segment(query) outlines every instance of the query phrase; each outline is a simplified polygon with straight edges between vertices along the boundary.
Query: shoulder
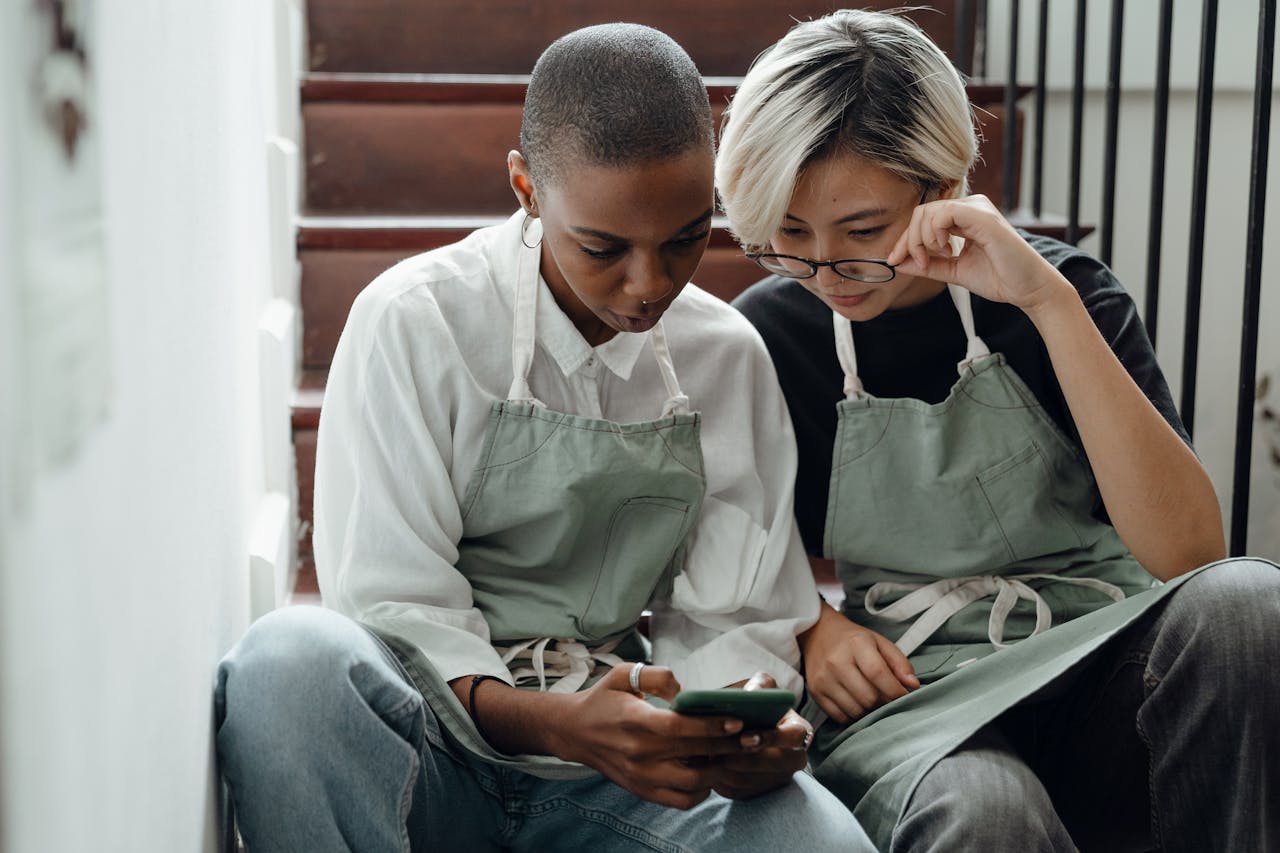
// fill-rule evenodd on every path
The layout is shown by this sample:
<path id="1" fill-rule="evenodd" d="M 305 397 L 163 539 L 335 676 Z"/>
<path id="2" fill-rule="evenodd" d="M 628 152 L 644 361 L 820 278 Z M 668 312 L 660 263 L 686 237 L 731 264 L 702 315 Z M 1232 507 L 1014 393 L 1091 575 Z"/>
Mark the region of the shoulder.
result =
<path id="1" fill-rule="evenodd" d="M 798 281 L 777 276 L 771 276 L 754 284 L 733 300 L 732 305 L 758 328 L 767 329 L 798 320 L 811 320 L 818 315 L 830 313 L 820 309 L 822 303 L 812 297 Z"/>
<path id="2" fill-rule="evenodd" d="M 1102 261 L 1077 247 L 1048 236 L 1032 234 L 1019 229 L 1019 234 L 1047 261 L 1057 269 L 1076 289 L 1087 306 L 1096 301 L 1117 298 L 1130 299 L 1128 292 L 1111 271 Z"/>
<path id="3" fill-rule="evenodd" d="M 792 367 L 814 363 L 825 364 L 832 356 L 832 311 L 797 281 L 777 276 L 771 276 L 751 286 L 733 301 L 733 305 L 759 332 L 781 373 L 787 373 Z"/>
<path id="4" fill-rule="evenodd" d="M 700 350 L 763 351 L 763 345 L 756 330 L 743 315 L 721 299 L 690 282 L 664 315 L 664 325 L 675 347 L 680 340 L 695 343 Z"/>
<path id="5" fill-rule="evenodd" d="M 475 325 L 477 317 L 490 316 L 505 301 L 494 282 L 493 253 L 496 228 L 478 230 L 457 243 L 406 258 L 382 273 L 363 289 L 354 300 L 342 337 L 365 342 L 366 348 L 376 341 L 385 346 L 398 344 L 408 348 L 432 347 L 446 340 L 469 340 L 469 326 Z"/>

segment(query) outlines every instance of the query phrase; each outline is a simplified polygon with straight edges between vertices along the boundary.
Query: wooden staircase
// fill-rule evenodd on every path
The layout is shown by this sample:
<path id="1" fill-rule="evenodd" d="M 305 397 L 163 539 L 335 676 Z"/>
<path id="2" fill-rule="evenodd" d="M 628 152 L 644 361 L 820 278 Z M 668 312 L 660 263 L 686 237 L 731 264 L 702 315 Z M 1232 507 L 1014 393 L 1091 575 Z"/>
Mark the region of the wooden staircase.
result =
<path id="1" fill-rule="evenodd" d="M 686 2 L 652 0 L 639 4 L 608 0 L 567 0 L 553 4 L 508 0 L 308 0 L 309 68 L 301 87 L 304 146 L 303 211 L 297 235 L 303 321 L 302 376 L 292 409 L 299 495 L 299 571 L 294 600 L 314 600 L 318 597 L 310 542 L 316 435 L 327 369 L 354 296 L 380 272 L 404 257 L 454 242 L 472 230 L 503 220 L 516 208 L 504 168 L 506 151 L 517 147 L 526 76 L 543 48 L 561 34 L 594 23 L 625 20 L 656 26 L 684 46 L 705 75 L 716 119 L 752 58 L 783 35 L 795 20 L 819 16 L 841 5 L 801 0 L 704 0 L 692 15 Z M 1006 116 L 1003 105 L 1004 87 L 975 81 L 969 87 L 983 136 L 982 157 L 970 180 L 973 191 L 1001 199 L 1003 125 L 1013 119 L 1021 139 L 1022 115 Z M 722 223 L 717 221 L 708 249 L 693 281 L 727 301 L 763 275 L 744 258 Z M 911 15 L 955 58 L 954 0 Z M 829 565 L 816 565 L 825 593 L 839 594 Z M 1062 226 L 1019 222 L 1023 227 L 1061 237 Z M 960 40 L 969 46 L 961 67 L 972 67 L 975 30 Z M 898 3 L 873 3 L 891 9 Z"/>

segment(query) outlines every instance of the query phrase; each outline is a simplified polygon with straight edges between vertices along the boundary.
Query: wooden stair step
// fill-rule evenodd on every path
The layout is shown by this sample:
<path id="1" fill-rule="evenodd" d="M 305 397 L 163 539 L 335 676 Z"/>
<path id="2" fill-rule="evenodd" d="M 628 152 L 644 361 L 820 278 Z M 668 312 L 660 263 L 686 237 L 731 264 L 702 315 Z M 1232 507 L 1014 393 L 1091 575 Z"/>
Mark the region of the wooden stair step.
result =
<path id="1" fill-rule="evenodd" d="M 489 102 L 471 103 L 406 101 L 355 102 L 318 101 L 304 104 L 306 209 L 312 214 L 477 216 L 504 214 L 514 208 L 514 196 L 508 184 L 505 162 L 508 151 L 519 146 L 521 104 Z M 982 140 L 981 157 L 970 180 L 974 190 L 998 200 L 1001 196 L 1004 110 L 1001 104 L 988 104 L 976 113 Z M 1018 132 L 1021 137 L 1022 113 L 1017 110 Z"/>
<path id="2" fill-rule="evenodd" d="M 300 89 L 302 103 L 335 102 L 388 103 L 497 103 L 522 104 L 529 80 L 528 74 L 483 74 L 324 72 L 313 71 L 304 76 Z M 971 79 L 965 86 L 971 104 L 981 105 L 1003 103 L 1005 84 Z M 741 81 L 741 76 L 704 76 L 709 100 L 714 106 L 729 102 Z M 1033 90 L 1030 85 L 1018 85 L 1016 97 L 1018 101 Z"/>
<path id="3" fill-rule="evenodd" d="M 370 220 L 313 218 L 303 219 L 298 235 L 298 253 L 302 270 L 301 302 L 303 314 L 303 366 L 309 368 L 327 368 L 354 297 L 378 274 L 405 257 L 455 242 L 475 228 L 504 221 L 506 216 L 483 218 L 414 218 Z M 727 301 L 766 274 L 744 256 L 721 222 L 712 232 L 711 243 L 692 279 L 703 288 Z"/>
<path id="4" fill-rule="evenodd" d="M 623 20 L 657 27 L 682 45 L 705 75 L 742 74 L 757 54 L 784 35 L 795 21 L 817 17 L 844 5 L 830 0 L 796 0 L 786 5 L 773 0 L 704 0 L 695 9 L 683 0 L 560 0 L 554 3 L 531 3 L 526 0 L 425 0 L 307 0 L 309 66 L 312 70 L 402 72 L 527 73 L 546 46 L 563 34 L 583 26 Z M 950 55 L 954 55 L 956 0 L 933 0 L 932 8 L 907 13 Z M 977 16 L 971 16 L 964 67 L 971 67 Z M 903 4 L 892 0 L 858 4 L 869 8 L 890 9 Z"/>

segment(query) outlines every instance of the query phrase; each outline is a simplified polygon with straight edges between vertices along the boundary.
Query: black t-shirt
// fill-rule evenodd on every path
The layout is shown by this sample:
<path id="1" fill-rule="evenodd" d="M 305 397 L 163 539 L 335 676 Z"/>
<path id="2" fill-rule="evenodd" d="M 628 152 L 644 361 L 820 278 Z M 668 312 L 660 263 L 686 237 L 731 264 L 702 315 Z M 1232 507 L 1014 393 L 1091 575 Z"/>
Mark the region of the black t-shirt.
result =
<path id="1" fill-rule="evenodd" d="M 836 425 L 836 406 L 843 398 L 843 375 L 835 350 L 831 310 L 794 280 L 773 276 L 755 284 L 732 302 L 759 330 L 774 362 L 796 431 L 799 459 L 796 489 L 796 514 L 807 551 L 821 555 Z M 867 392 L 881 398 L 916 398 L 932 404 L 944 400 L 958 378 L 956 366 L 966 355 L 965 333 L 949 294 L 945 292 L 918 306 L 886 312 L 871 320 L 855 324 L 854 339 L 860 376 Z M 1023 237 L 1076 287 L 1088 312 L 1121 363 L 1167 421 L 1190 444 L 1132 298 L 1105 265 L 1080 250 L 1054 239 L 1023 233 Z M 972 296 L 976 331 L 992 351 L 1002 353 L 1052 418 L 1077 445 L 1081 442 L 1044 344 L 1030 319 L 1017 307 Z M 1106 518 L 1098 498 L 1098 517 Z"/>

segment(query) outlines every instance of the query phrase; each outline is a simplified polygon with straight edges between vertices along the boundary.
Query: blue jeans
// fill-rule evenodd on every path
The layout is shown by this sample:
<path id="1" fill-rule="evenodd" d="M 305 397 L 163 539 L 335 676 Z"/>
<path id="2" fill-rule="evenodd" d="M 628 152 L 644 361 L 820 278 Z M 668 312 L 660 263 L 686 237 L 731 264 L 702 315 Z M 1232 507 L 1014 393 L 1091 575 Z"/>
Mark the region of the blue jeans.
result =
<path id="1" fill-rule="evenodd" d="M 395 658 L 374 635 L 335 612 L 308 606 L 275 611 L 257 622 L 220 665 L 216 690 L 217 748 L 250 853 L 324 853 L 328 851 L 579 850 L 739 851 L 748 849 L 875 850 L 848 809 L 806 774 L 796 774 L 793 784 L 750 801 L 734 801 L 715 795 L 687 812 L 643 801 L 598 774 L 582 780 L 549 780 L 484 762 L 447 740 L 427 701 L 409 682 Z"/>
<path id="2" fill-rule="evenodd" d="M 1215 565 L 1189 581 L 1080 668 L 980 732 L 924 775 L 896 828 L 891 849 L 899 851 L 1071 851 L 1075 850 L 1280 851 L 1280 566 L 1242 558 Z"/>

